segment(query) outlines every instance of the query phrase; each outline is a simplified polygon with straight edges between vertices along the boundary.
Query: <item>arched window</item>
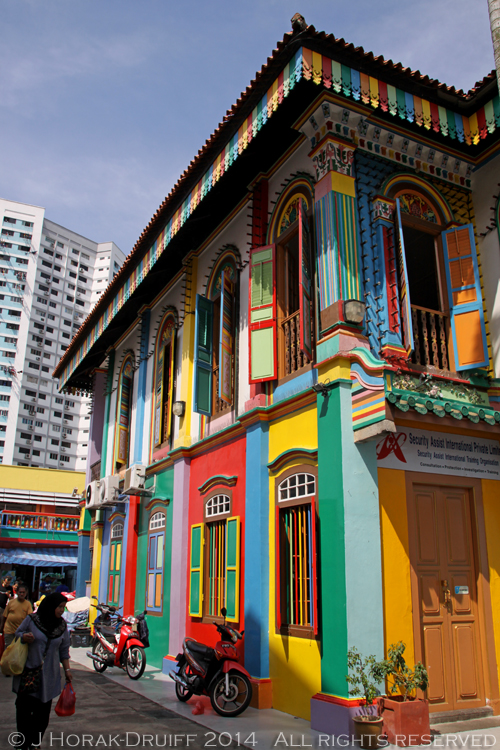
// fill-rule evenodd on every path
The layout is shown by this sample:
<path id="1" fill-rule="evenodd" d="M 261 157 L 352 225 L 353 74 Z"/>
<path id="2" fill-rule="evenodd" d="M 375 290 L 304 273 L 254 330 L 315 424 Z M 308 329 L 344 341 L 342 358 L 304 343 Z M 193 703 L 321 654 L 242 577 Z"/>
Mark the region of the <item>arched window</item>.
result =
<path id="1" fill-rule="evenodd" d="M 174 313 L 169 311 L 165 316 L 159 330 L 155 346 L 156 353 L 154 379 L 154 447 L 159 446 L 167 442 L 171 436 L 174 369 L 176 318 Z"/>
<path id="2" fill-rule="evenodd" d="M 131 354 L 125 357 L 120 371 L 117 404 L 115 446 L 115 472 L 128 465 L 129 458 L 130 429 L 132 409 L 133 367 L 133 358 Z"/>
<path id="3" fill-rule="evenodd" d="M 303 178 L 288 186 L 278 201 L 270 225 L 268 235 L 270 244 L 265 247 L 255 248 L 251 251 L 250 289 L 250 382 L 254 383 L 288 376 L 301 370 L 311 362 L 313 349 L 313 250 L 311 220 L 313 205 L 311 187 Z"/>
<path id="4" fill-rule="evenodd" d="M 230 497 L 226 495 L 215 495 L 207 501 L 206 506 L 206 514 L 207 518 L 221 515 L 230 512 L 230 508 L 231 502 Z"/>
<path id="5" fill-rule="evenodd" d="M 388 292 L 390 315 L 389 327 L 400 334 L 403 345 L 414 364 L 445 370 L 458 371 L 488 365 L 488 357 L 482 296 L 473 225 L 453 223 L 453 215 L 447 203 L 434 186 L 417 177 L 399 174 L 387 181 L 385 188 L 387 213 L 380 223 L 387 226 L 383 235 L 387 269 L 397 268 L 398 273 L 392 286 L 398 290 L 400 298 Z M 398 330 L 398 302 L 402 330 Z"/>
<path id="6" fill-rule="evenodd" d="M 197 295 L 196 312 L 195 365 L 195 411 L 208 416 L 217 416 L 231 409 L 234 401 L 236 312 L 235 307 L 235 294 L 237 278 L 237 258 L 236 251 L 232 249 L 224 253 L 216 263 L 208 281 L 206 296 Z"/>
<path id="7" fill-rule="evenodd" d="M 165 535 L 166 523 L 166 513 L 162 510 L 154 510 L 149 518 L 148 533 L 147 583 L 146 592 L 146 609 L 151 612 L 161 613 L 163 604 L 164 570 Z"/>
<path id="8" fill-rule="evenodd" d="M 122 550 L 122 546 L 124 527 L 123 518 L 119 517 L 112 521 L 110 533 L 110 551 L 108 581 L 108 603 L 114 606 L 118 606 L 119 602 Z"/>
<path id="9" fill-rule="evenodd" d="M 316 468 L 305 467 L 301 470 L 296 468 L 287 471 L 276 480 L 276 513 L 277 535 L 276 575 L 277 583 L 277 630 L 283 634 L 305 637 L 311 637 L 317 633 L 316 544 Z"/>

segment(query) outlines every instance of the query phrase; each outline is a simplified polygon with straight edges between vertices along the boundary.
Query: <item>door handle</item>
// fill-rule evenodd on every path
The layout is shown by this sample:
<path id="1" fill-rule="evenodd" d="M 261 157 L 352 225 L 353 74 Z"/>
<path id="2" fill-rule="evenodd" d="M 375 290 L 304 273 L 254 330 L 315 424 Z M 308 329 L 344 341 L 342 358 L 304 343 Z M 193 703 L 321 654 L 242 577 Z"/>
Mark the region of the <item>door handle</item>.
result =
<path id="1" fill-rule="evenodd" d="M 445 607 L 448 607 L 451 603 L 451 593 L 449 588 L 448 587 L 448 580 L 441 580 L 441 584 L 443 592 L 444 597 L 444 601 L 443 603 Z"/>

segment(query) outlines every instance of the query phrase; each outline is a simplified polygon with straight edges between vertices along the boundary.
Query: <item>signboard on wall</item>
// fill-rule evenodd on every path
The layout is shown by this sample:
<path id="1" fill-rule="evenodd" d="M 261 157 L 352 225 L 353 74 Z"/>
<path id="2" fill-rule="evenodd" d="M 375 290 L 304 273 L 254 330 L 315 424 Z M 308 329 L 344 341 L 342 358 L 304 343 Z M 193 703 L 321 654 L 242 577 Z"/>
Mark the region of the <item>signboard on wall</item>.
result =
<path id="1" fill-rule="evenodd" d="M 397 433 L 390 433 L 378 442 L 376 449 L 378 467 L 428 473 L 500 480 L 500 441 L 452 434 L 399 427 Z"/>

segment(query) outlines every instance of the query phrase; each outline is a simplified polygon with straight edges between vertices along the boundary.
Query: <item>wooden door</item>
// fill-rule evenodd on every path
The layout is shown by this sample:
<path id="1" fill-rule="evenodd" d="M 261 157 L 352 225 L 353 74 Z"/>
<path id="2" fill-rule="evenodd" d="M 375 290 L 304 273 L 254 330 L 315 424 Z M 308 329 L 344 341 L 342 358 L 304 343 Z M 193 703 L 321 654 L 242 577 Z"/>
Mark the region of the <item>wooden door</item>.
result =
<path id="1" fill-rule="evenodd" d="M 409 517 L 413 579 L 414 617 L 418 615 L 421 644 L 421 658 L 429 673 L 428 697 L 431 711 L 444 711 L 485 705 L 477 598 L 477 582 L 474 555 L 470 493 L 468 489 L 457 487 L 442 487 L 414 484 L 410 498 Z"/>

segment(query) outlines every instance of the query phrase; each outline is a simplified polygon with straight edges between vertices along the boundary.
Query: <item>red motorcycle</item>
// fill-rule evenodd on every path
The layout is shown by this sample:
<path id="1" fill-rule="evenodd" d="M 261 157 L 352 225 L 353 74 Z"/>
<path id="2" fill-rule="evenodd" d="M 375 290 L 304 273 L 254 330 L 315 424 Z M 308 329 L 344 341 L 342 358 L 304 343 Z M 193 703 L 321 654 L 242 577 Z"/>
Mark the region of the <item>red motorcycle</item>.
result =
<path id="1" fill-rule="evenodd" d="M 224 624 L 213 623 L 221 637 L 214 649 L 186 636 L 183 643 L 183 653 L 176 656 L 177 666 L 168 674 L 175 682 L 176 695 L 179 701 L 185 702 L 193 695 L 209 695 L 213 709 L 222 716 L 233 717 L 243 712 L 249 705 L 252 695 L 251 675 L 238 663 L 239 653 L 233 644 L 242 639 L 244 631 L 240 633 L 225 623 L 226 609 L 222 607 L 221 612 L 224 617 Z"/>
<path id="2" fill-rule="evenodd" d="M 104 672 L 108 667 L 117 666 L 125 670 L 130 678 L 136 680 L 140 678 L 144 672 L 146 665 L 145 647 L 149 645 L 147 637 L 147 626 L 144 620 L 145 612 L 137 617 L 130 616 L 122 617 L 117 614 L 118 607 L 104 604 L 93 605 L 101 612 L 101 616 L 94 621 L 92 652 L 87 652 L 87 656 L 93 660 L 94 669 L 99 673 Z M 142 625 L 143 632 L 139 638 L 137 631 L 137 625 Z"/>

